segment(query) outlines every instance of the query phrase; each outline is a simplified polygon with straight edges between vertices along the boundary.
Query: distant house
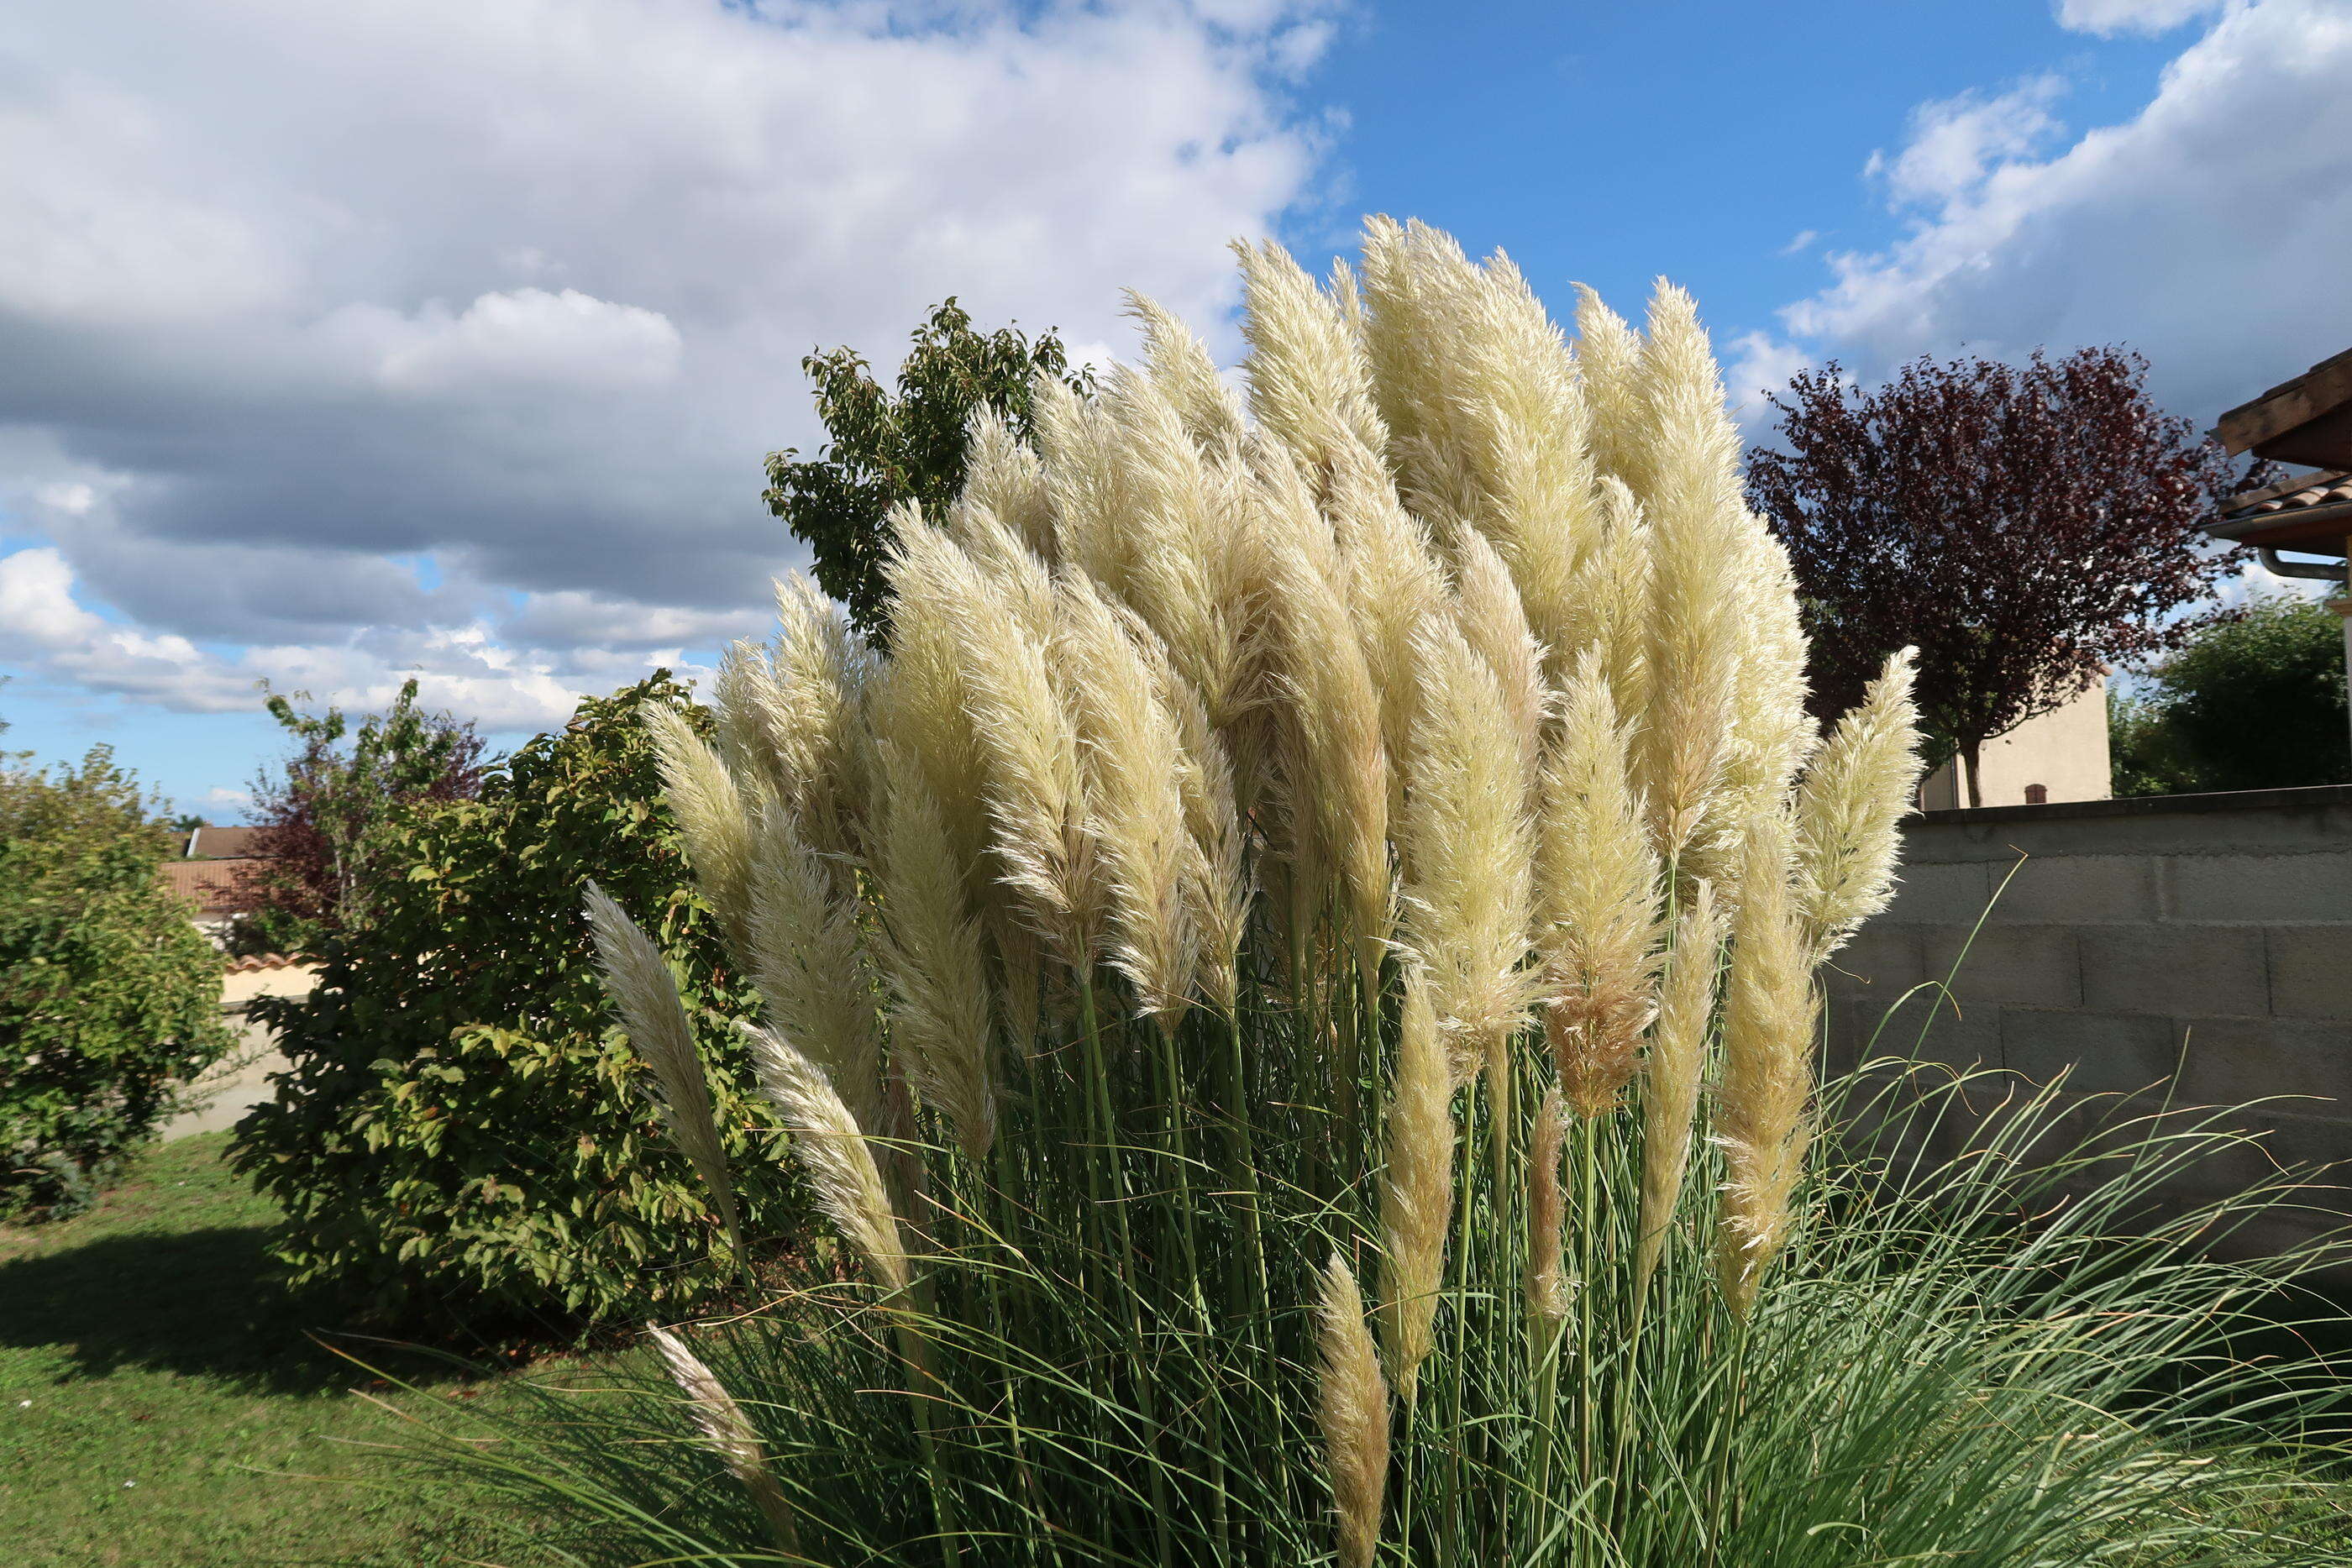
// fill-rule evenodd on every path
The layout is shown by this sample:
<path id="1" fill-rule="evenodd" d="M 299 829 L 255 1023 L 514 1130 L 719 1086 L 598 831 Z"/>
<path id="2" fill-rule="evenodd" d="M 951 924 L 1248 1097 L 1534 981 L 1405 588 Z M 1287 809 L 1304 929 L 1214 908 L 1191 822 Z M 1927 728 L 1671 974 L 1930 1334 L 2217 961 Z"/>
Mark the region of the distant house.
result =
<path id="1" fill-rule="evenodd" d="M 225 942 L 233 917 L 245 904 L 249 877 L 267 858 L 265 828 L 204 826 L 191 830 L 182 846 L 182 858 L 164 862 L 160 871 L 167 887 L 195 904 L 194 924 L 217 943 Z"/>
<path id="2" fill-rule="evenodd" d="M 2104 677 L 2070 702 L 1982 745 L 1979 789 L 1983 807 L 2043 804 L 2110 799 L 2112 794 L 2106 684 Z M 1957 757 L 1931 772 L 1921 785 L 1920 805 L 1930 811 L 1969 805 Z"/>

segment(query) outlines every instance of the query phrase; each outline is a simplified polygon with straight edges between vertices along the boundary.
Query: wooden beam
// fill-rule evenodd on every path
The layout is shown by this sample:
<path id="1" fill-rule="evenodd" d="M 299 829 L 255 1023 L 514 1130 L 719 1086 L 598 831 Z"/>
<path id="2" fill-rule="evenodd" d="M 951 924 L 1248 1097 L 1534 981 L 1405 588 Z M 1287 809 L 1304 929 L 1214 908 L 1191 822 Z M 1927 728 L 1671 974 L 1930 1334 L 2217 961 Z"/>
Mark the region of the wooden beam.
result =
<path id="1" fill-rule="evenodd" d="M 2313 366 L 2309 371 L 2222 414 L 2214 432 L 2232 455 L 2261 447 L 2352 404 L 2352 349 Z M 2352 456 L 2299 456 L 2281 451 L 2264 455 L 2327 465 L 2352 465 Z M 2345 435 L 2352 439 L 2352 428 L 2346 429 Z"/>

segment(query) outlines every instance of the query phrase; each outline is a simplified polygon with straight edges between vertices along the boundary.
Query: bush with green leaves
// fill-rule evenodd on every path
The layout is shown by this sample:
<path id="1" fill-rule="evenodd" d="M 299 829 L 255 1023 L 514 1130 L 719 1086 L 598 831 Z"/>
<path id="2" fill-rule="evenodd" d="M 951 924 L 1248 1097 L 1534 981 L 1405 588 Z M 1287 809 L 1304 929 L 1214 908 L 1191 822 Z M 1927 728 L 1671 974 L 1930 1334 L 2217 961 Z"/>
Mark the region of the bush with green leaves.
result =
<path id="1" fill-rule="evenodd" d="M 218 1015 L 223 959 L 191 922 L 191 907 L 158 880 L 171 841 L 132 777 L 100 746 L 76 766 L 34 768 L 0 759 L 0 1214 L 37 1210 L 58 1216 L 81 1207 L 180 1102 L 179 1086 L 226 1055 L 233 1041 Z"/>
<path id="2" fill-rule="evenodd" d="M 320 982 L 310 997 L 257 1003 L 289 1061 L 273 1099 L 238 1124 L 233 1159 L 288 1212 L 277 1250 L 298 1285 L 330 1288 L 379 1318 L 426 1325 L 580 1322 L 698 1302 L 730 1277 L 708 1264 L 709 1221 L 690 1172 L 670 1145 L 595 978 L 579 909 L 583 885 L 593 880 L 643 911 L 694 1016 L 734 1154 L 765 1153 L 759 1118 L 738 1113 L 750 1080 L 732 1034 L 718 1021 L 755 1003 L 719 953 L 708 908 L 689 886 L 642 719 L 646 706 L 667 706 L 707 727 L 684 688 L 662 673 L 609 697 L 584 701 L 563 730 L 538 737 L 489 772 L 478 800 L 416 803 L 381 831 L 365 913 L 344 936 L 327 938 Z M 766 1234 L 790 1233 L 791 1185 L 781 1179 L 747 1189 L 745 1203 Z"/>
<path id="3" fill-rule="evenodd" d="M 410 678 L 387 711 L 351 720 L 335 706 L 315 716 L 294 706 L 309 694 L 270 694 L 266 709 L 297 744 L 278 768 L 264 769 L 252 783 L 252 814 L 263 831 L 262 848 L 242 879 L 243 908 L 232 935 L 233 951 L 313 953 L 321 937 L 358 923 L 380 878 L 373 871 L 380 836 L 407 806 L 419 801 L 470 799 L 480 787 L 483 744 L 469 723 L 417 706 L 418 681 Z"/>
<path id="4" fill-rule="evenodd" d="M 2149 691 L 2139 695 L 2119 694 L 2111 701 L 2111 738 L 2116 794 L 2150 795 L 2297 787 L 2352 781 L 2352 740 L 2348 740 L 2342 622 L 2324 605 L 2294 594 L 2263 596 L 2217 620 L 2149 673 Z"/>

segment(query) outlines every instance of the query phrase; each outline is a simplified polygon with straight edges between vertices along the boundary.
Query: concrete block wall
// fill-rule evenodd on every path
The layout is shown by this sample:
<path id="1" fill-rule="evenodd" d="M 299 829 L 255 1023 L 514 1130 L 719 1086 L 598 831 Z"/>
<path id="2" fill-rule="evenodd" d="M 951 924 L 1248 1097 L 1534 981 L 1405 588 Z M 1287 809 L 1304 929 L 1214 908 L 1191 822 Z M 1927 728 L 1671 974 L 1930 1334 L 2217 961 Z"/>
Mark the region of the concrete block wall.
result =
<path id="1" fill-rule="evenodd" d="M 2071 1068 L 2070 1089 L 2085 1093 L 2170 1094 L 2177 1104 L 2233 1104 L 2276 1096 L 2294 1097 L 2241 1116 L 2285 1163 L 2352 1161 L 2352 786 L 1927 812 L 1906 823 L 1903 879 L 1894 904 L 1832 960 L 1827 978 L 1828 1046 L 1833 1065 L 1871 1050 L 2009 1069 L 2039 1082 Z M 2244 1168 L 2210 1169 L 2191 1179 L 2216 1191 L 2260 1175 L 2251 1152 Z M 1949 977 L 1948 1001 L 1906 991 Z"/>

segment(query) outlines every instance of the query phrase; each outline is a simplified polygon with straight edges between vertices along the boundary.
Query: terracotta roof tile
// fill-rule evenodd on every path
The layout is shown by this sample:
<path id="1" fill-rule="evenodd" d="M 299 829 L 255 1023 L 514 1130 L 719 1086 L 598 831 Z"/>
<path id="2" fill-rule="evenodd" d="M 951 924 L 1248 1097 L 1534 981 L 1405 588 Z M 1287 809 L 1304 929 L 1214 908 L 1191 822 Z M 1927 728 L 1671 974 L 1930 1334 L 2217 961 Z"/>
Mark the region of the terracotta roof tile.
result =
<path id="1" fill-rule="evenodd" d="M 158 868 L 163 882 L 173 893 L 194 901 L 200 914 L 210 915 L 234 912 L 239 906 L 238 889 L 240 871 L 261 862 L 249 858 L 234 860 L 187 860 L 165 862 Z"/>
<path id="2" fill-rule="evenodd" d="M 2305 476 L 2225 500 L 2221 514 L 2227 519 L 2246 519 L 2352 502 L 2352 474 L 2324 472 Z"/>

